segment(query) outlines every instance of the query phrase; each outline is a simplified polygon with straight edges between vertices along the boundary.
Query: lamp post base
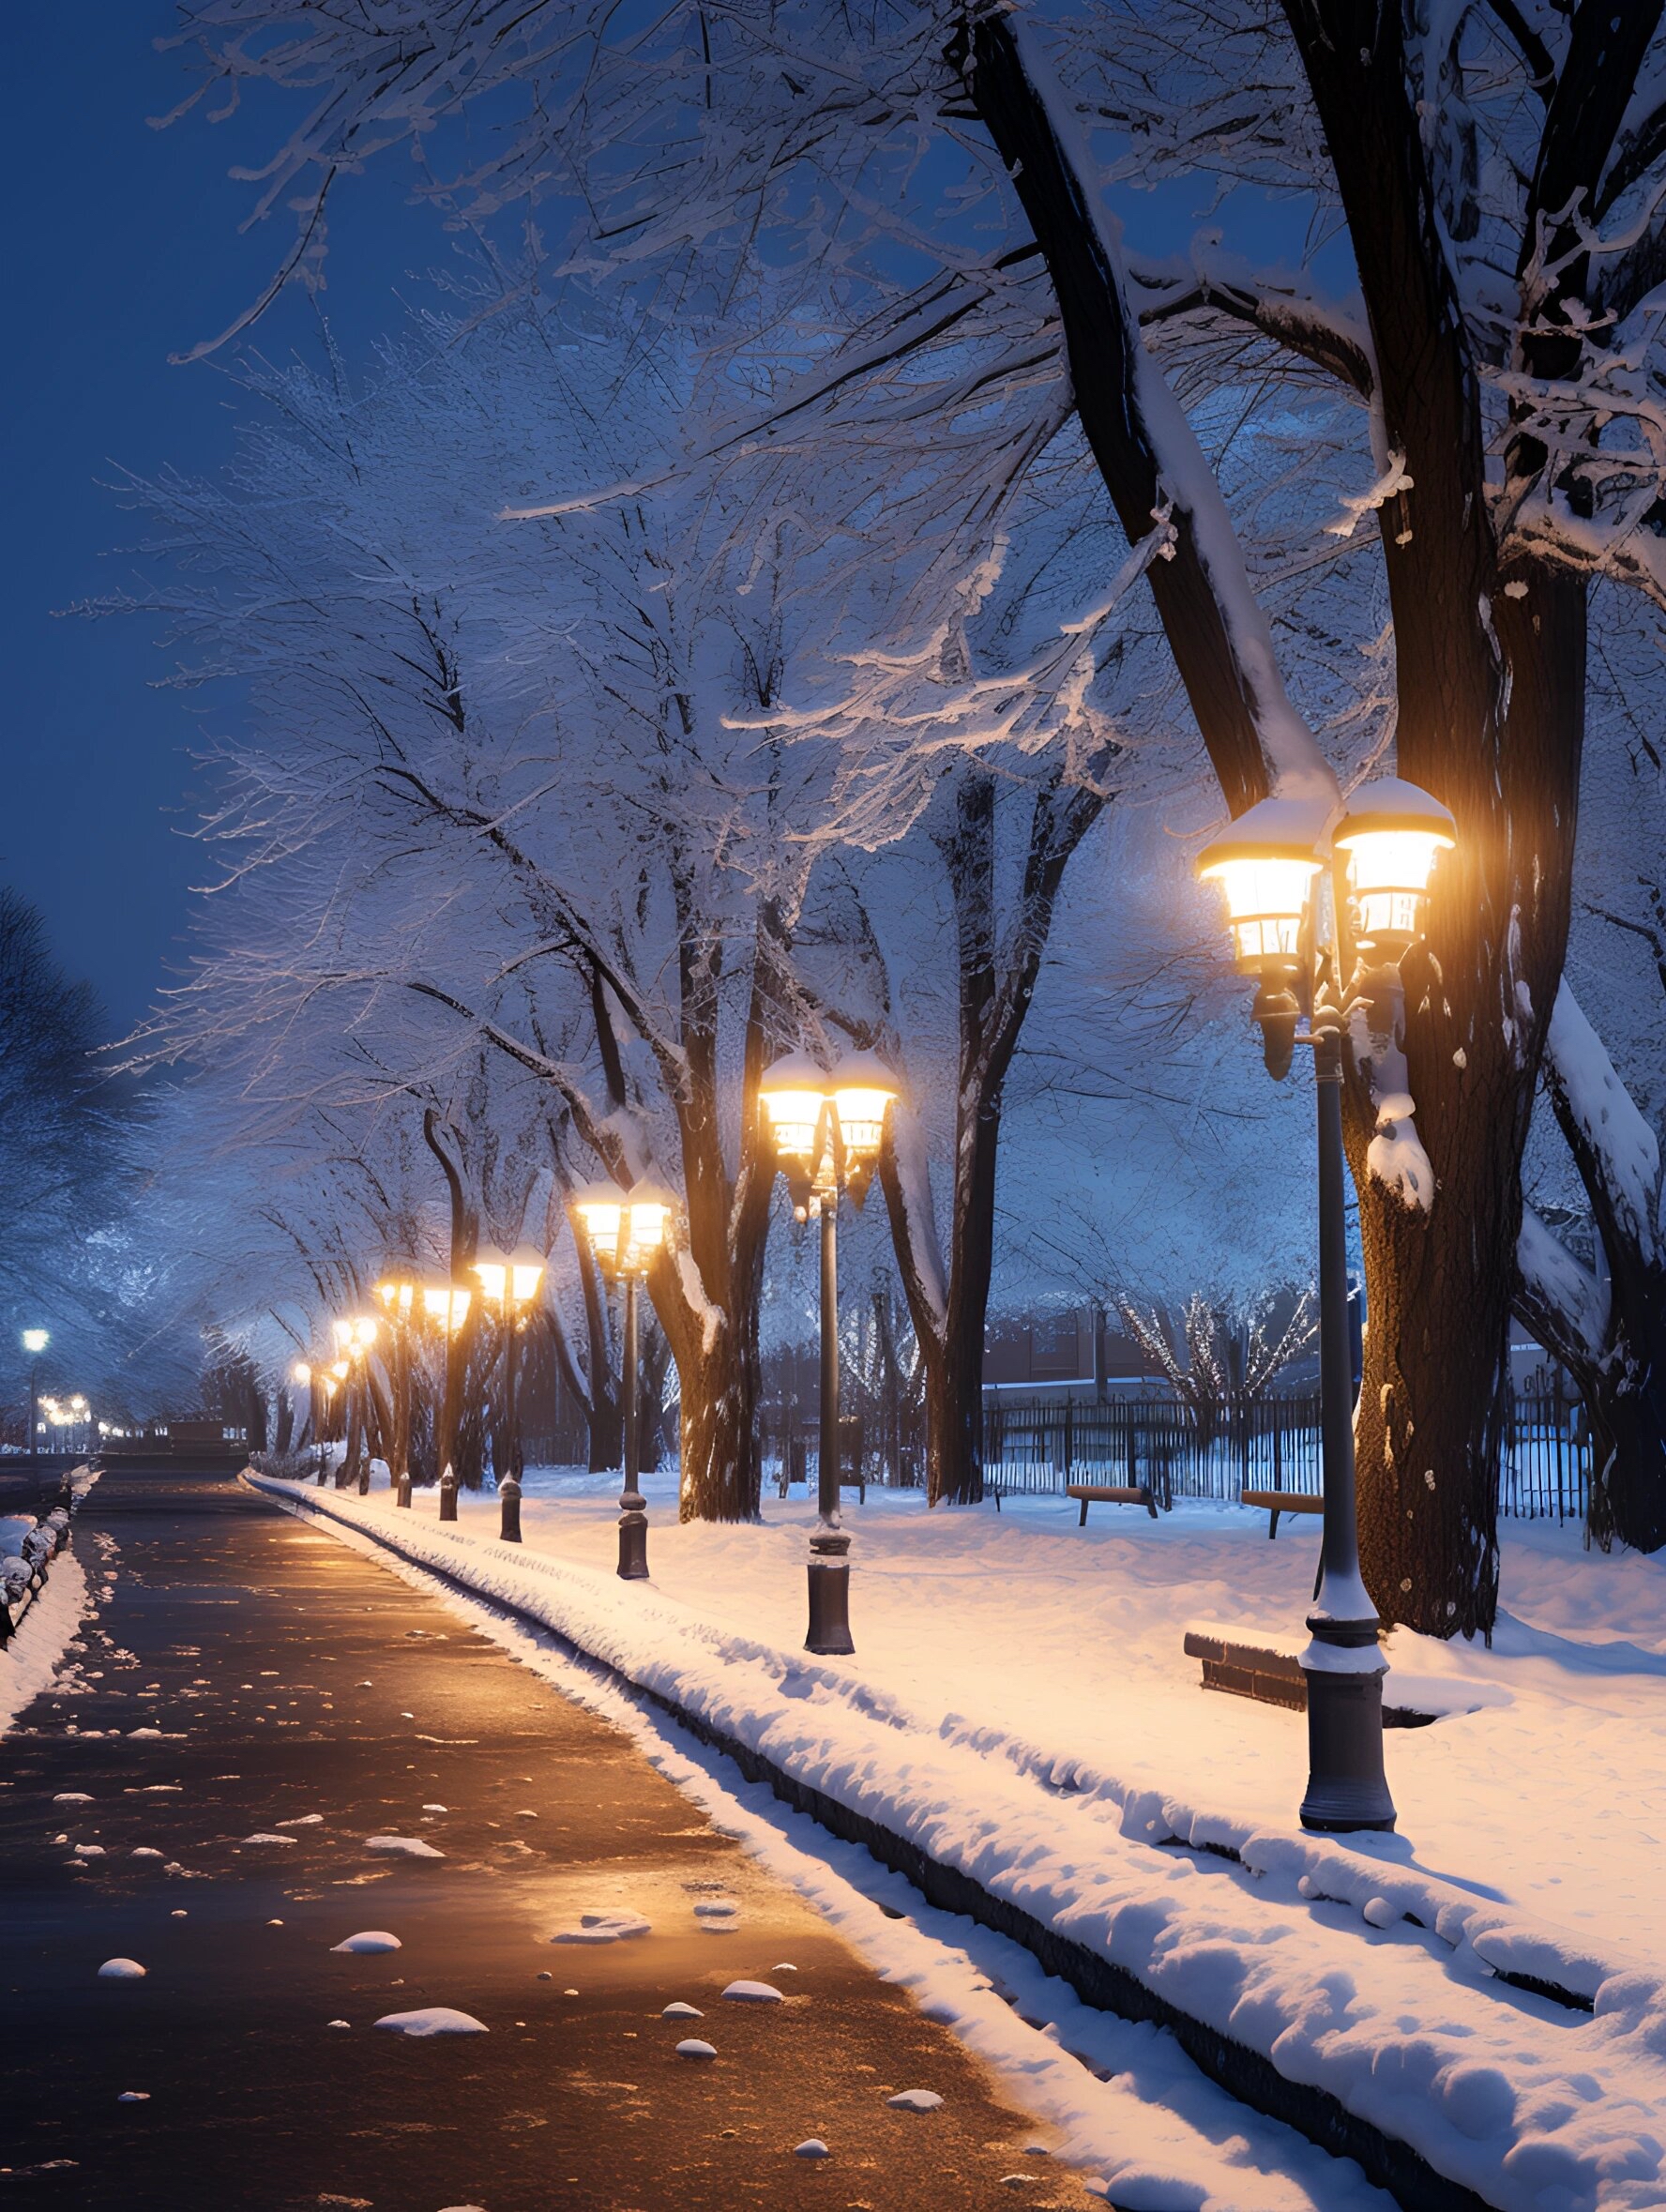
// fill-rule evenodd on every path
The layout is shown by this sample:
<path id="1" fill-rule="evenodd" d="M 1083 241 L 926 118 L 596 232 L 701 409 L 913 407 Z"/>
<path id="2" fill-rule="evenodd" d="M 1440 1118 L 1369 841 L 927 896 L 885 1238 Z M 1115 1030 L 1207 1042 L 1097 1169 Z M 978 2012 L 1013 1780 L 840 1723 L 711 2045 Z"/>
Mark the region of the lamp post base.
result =
<path id="1" fill-rule="evenodd" d="M 521 1520 L 522 1487 L 518 1478 L 511 1474 L 499 1486 L 501 1511 L 500 1540 L 518 1544 L 522 1541 Z"/>
<path id="2" fill-rule="evenodd" d="M 621 1513 L 618 1527 L 618 1578 L 628 1580 L 649 1580 L 647 1557 L 647 1524 L 644 1497 L 636 1489 L 628 1489 L 620 1497 Z"/>
<path id="3" fill-rule="evenodd" d="M 441 1522 L 456 1522 L 458 1515 L 457 1501 L 458 1484 L 455 1472 L 448 1462 L 443 1473 L 439 1488 L 439 1503 L 438 1517 Z"/>
<path id="4" fill-rule="evenodd" d="M 809 1628 L 805 1647 L 811 1654 L 823 1656 L 850 1656 L 856 1651 L 849 1623 L 849 1538 L 838 1532 L 820 1532 L 810 1538 L 811 1556 L 808 1568 L 809 1601 Z"/>
<path id="5" fill-rule="evenodd" d="M 1384 1768 L 1382 1704 L 1383 1667 L 1378 1663 L 1367 1671 L 1340 1671 L 1304 1665 L 1310 1744 L 1310 1777 L 1299 1817 L 1304 1827 L 1318 1832 L 1393 1831 L 1398 1819 Z M 1352 1651 L 1360 1647 L 1333 1644 L 1325 1638 L 1325 1648 Z"/>

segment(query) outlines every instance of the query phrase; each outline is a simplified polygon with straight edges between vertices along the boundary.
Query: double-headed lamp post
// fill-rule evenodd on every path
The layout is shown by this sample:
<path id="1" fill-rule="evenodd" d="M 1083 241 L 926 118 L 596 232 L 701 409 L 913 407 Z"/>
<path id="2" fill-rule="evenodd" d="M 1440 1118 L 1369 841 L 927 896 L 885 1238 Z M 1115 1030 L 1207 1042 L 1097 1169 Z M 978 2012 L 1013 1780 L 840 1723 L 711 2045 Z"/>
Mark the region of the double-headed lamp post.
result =
<path id="1" fill-rule="evenodd" d="M 1360 789 L 1334 821 L 1302 801 L 1273 797 L 1250 809 L 1197 859 L 1198 876 L 1222 886 L 1237 966 L 1259 980 L 1254 1017 L 1263 1026 L 1265 1065 L 1277 1080 L 1287 1072 L 1296 1040 L 1314 1047 L 1318 1135 L 1323 1533 L 1320 1581 L 1308 1623 L 1311 1640 L 1302 1658 L 1309 1720 L 1310 1776 L 1299 1816 L 1305 1827 L 1324 1831 L 1392 1830 L 1397 1817 L 1383 1766 L 1381 1629 L 1358 1565 L 1345 1232 L 1341 1099 L 1342 1024 L 1350 997 L 1360 982 L 1390 973 L 1423 931 L 1429 881 L 1438 853 L 1457 843 L 1452 815 L 1428 794 L 1395 777 Z M 1346 877 L 1340 886 L 1325 880 L 1332 867 Z"/>
<path id="2" fill-rule="evenodd" d="M 411 1421 L 411 1393 L 409 1324 L 419 1295 L 419 1284 L 406 1270 L 397 1265 L 388 1267 L 374 1286 L 374 1294 L 387 1316 L 393 1339 L 390 1365 L 393 1401 L 393 1436 L 391 1440 L 390 1473 L 398 1507 L 411 1507 L 410 1440 Z"/>
<path id="3" fill-rule="evenodd" d="M 536 1300 L 545 1269 L 545 1256 L 524 1243 L 511 1254 L 487 1252 L 472 1264 L 485 1300 L 498 1309 L 505 1343 L 505 1467 L 498 1471 L 502 1540 L 518 1543 L 522 1540 L 520 1520 L 523 1462 L 517 1407 L 518 1337 L 521 1313 Z"/>
<path id="4" fill-rule="evenodd" d="M 840 1196 L 847 1189 L 859 1208 L 879 1158 L 887 1112 L 900 1092 L 895 1077 L 875 1053 L 848 1054 L 829 1073 L 805 1054 L 790 1054 L 771 1065 L 759 1086 L 761 1104 L 798 1220 L 820 1216 L 820 1396 L 818 1462 L 818 1522 L 810 1540 L 808 1651 L 823 1655 L 850 1655 L 855 1649 L 849 1623 L 849 1537 L 841 1527 L 837 1259 L 837 1218 Z"/>
<path id="5" fill-rule="evenodd" d="M 618 1576 L 622 1579 L 648 1579 L 646 1501 L 640 1489 L 640 1371 L 637 1291 L 656 1254 L 665 1246 L 676 1202 L 670 1190 L 642 1180 L 627 1190 L 605 1179 L 584 1186 L 573 1196 L 573 1209 L 604 1275 L 623 1283 L 623 1341 L 621 1360 L 621 1391 L 623 1420 L 623 1480 L 618 1528 Z"/>

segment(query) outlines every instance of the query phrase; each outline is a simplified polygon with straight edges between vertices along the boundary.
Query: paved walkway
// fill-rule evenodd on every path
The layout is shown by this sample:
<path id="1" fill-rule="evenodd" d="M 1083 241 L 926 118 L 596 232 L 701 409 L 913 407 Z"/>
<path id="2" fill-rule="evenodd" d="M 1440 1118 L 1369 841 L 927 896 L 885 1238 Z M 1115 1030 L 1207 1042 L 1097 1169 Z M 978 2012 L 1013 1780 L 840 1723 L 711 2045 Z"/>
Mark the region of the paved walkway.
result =
<path id="1" fill-rule="evenodd" d="M 962 2047 L 877 1977 L 795 1896 L 706 1824 L 623 1736 L 568 1702 L 435 1599 L 223 1478 L 110 1473 L 77 1517 L 76 1553 L 102 1594 L 69 1675 L 23 1712 L 0 1755 L 0 1972 L 8 2052 L 0 2095 L 0 2192 L 7 2204 L 62 2212 L 290 2212 L 322 2205 L 394 2212 L 793 2208 L 1086 2204 L 1079 2180 L 1025 2150 L 1042 2131 L 1008 2107 Z M 372 2028 L 382 2015 L 439 2006 L 473 2014 L 491 2033 L 420 2039 Z M 589 1913 L 634 1913 L 652 1932 L 603 1945 L 556 1943 Z M 725 2003 L 719 1992 L 737 1977 L 775 1983 L 784 2004 Z M 332 1948 L 364 1930 L 394 1932 L 402 1947 L 374 1956 Z M 943 2108 L 916 2117 L 885 2101 L 912 2086 L 941 2093 Z M 144 1965 L 144 1979 L 100 1978 L 99 1963 L 122 1956 Z M 415 1840 L 439 1857 L 371 1851 L 377 1836 Z M 716 2046 L 715 2061 L 674 2055 L 689 2034 Z M 673 1999 L 701 2007 L 701 2021 L 662 2021 Z M 831 2145 L 825 2162 L 793 2155 L 811 2136 Z"/>

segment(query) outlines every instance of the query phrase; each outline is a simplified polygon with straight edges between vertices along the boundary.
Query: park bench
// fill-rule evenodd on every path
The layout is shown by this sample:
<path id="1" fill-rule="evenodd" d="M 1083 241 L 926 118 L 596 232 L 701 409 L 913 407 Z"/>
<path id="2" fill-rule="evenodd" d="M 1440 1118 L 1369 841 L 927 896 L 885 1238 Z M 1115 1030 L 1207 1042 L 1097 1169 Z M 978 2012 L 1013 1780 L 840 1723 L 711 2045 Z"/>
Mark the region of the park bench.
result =
<path id="1" fill-rule="evenodd" d="M 1325 1504 L 1323 1495 L 1281 1490 L 1245 1489 L 1240 1494 L 1243 1506 L 1269 1512 L 1269 1540 L 1276 1538 L 1279 1519 L 1282 1513 L 1323 1514 Z"/>
<path id="2" fill-rule="evenodd" d="M 1079 1526 L 1085 1526 L 1089 1504 L 1098 1502 L 1143 1505 L 1154 1520 L 1158 1518 L 1158 1504 L 1149 1485 L 1130 1485 L 1073 1483 L 1066 1485 L 1065 1495 L 1080 1502 Z"/>

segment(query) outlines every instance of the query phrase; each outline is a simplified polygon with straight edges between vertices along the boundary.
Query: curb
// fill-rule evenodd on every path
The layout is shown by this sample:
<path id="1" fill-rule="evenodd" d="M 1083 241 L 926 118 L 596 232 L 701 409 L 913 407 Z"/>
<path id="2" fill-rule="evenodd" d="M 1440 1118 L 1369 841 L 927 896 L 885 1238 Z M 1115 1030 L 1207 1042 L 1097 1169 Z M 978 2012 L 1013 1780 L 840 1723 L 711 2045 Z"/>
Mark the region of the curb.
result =
<path id="1" fill-rule="evenodd" d="M 248 1469 L 238 1479 L 300 1517 L 308 1512 L 369 1539 L 460 1593 L 522 1619 L 638 1700 L 645 1701 L 707 1747 L 732 1759 L 748 1781 L 767 1783 L 775 1796 L 841 1841 L 864 1845 L 879 1862 L 904 1876 L 935 1907 L 964 1916 L 1022 1946 L 1048 1973 L 1065 1981 L 1084 2003 L 1121 2018 L 1167 2029 L 1203 2073 L 1248 2107 L 1290 2128 L 1335 2157 L 1351 2159 L 1407 2212 L 1494 2212 L 1486 2199 L 1442 2174 L 1414 2148 L 1357 2116 L 1327 2091 L 1285 2078 L 1266 2057 L 1174 2007 L 1122 1966 L 1064 1935 L 868 1815 L 803 1782 L 774 1762 L 555 1629 L 532 1611 L 404 1551 L 392 1533 L 333 1512 L 326 1493 L 296 1492 Z"/>

